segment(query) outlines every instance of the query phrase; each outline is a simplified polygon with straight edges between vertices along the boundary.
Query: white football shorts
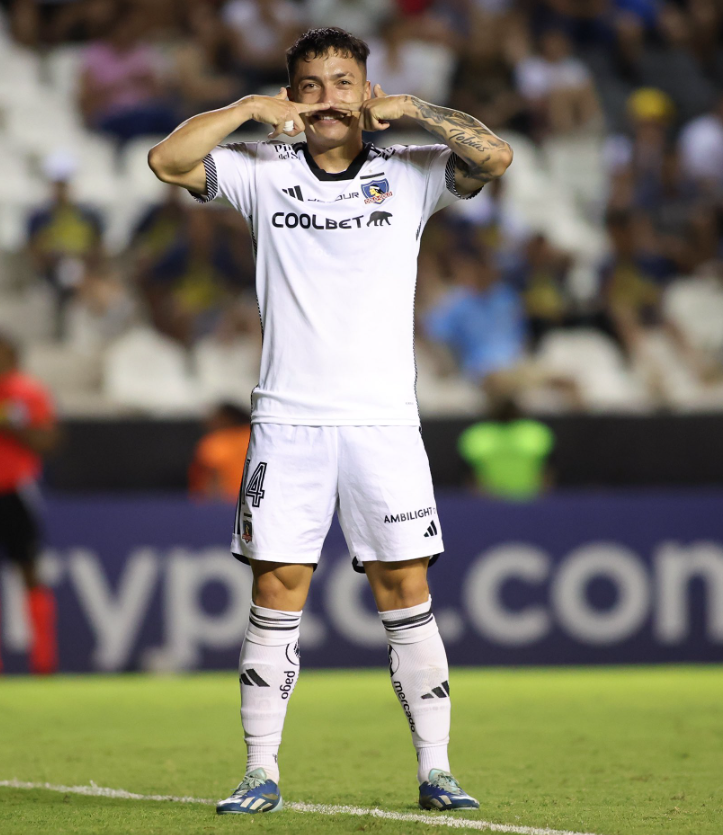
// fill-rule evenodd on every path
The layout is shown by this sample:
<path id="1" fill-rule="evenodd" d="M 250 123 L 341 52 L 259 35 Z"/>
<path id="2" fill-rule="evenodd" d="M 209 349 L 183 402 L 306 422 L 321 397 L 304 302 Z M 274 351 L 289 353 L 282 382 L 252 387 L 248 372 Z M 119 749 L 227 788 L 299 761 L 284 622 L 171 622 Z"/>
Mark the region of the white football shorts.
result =
<path id="1" fill-rule="evenodd" d="M 444 551 L 429 465 L 419 428 L 411 425 L 314 426 L 259 423 L 253 425 L 236 515 L 232 552 L 244 562 L 255 559 L 275 562 L 316 564 L 336 509 L 351 556 L 359 563 L 377 560 L 391 562 L 434 556 Z"/>

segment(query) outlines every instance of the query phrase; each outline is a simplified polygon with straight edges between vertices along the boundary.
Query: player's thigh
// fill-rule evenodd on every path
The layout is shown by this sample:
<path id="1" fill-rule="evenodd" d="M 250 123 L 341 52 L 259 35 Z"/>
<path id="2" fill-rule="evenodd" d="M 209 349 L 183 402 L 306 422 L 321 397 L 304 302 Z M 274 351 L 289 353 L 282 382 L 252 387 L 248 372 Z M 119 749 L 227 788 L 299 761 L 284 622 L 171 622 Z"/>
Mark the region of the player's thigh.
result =
<path id="1" fill-rule="evenodd" d="M 337 460 L 334 427 L 284 425 L 263 423 L 253 425 L 236 514 L 232 551 L 246 561 L 260 560 L 269 562 L 293 564 L 314 564 L 318 561 L 323 543 L 332 519 L 337 497 Z"/>
<path id="2" fill-rule="evenodd" d="M 340 428 L 339 461 L 339 517 L 351 553 L 359 562 L 375 561 L 394 562 L 430 557 L 444 550 L 428 460 L 418 426 L 355 426 Z"/>

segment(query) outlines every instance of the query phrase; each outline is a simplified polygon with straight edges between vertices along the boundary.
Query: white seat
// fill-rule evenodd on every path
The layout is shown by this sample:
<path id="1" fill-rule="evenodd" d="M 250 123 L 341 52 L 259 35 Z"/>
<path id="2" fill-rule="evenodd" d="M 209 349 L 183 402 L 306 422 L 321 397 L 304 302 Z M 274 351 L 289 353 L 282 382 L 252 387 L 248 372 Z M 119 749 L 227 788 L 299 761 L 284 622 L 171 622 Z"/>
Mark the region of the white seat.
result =
<path id="1" fill-rule="evenodd" d="M 44 69 L 48 82 L 54 91 L 66 101 L 74 104 L 78 93 L 80 77 L 80 67 L 86 47 L 73 45 L 64 45 L 50 50 L 46 55 Z"/>
<path id="2" fill-rule="evenodd" d="M 121 166 L 124 182 L 128 190 L 140 199 L 153 202 L 162 200 L 166 186 L 153 173 L 149 167 L 147 159 L 149 150 L 164 137 L 143 137 L 130 141 L 123 150 L 121 160 Z"/>
<path id="3" fill-rule="evenodd" d="M 679 327 L 693 345 L 701 349 L 719 352 L 723 351 L 723 288 L 718 280 L 712 277 L 690 277 L 680 279 L 669 286 L 664 296 L 664 307 L 667 317 Z"/>
<path id="4" fill-rule="evenodd" d="M 32 174 L 30 166 L 25 156 L 15 149 L 7 145 L 0 147 L 0 206 L 10 206 L 28 208 L 38 204 L 45 198 L 46 190 L 40 180 Z"/>
<path id="5" fill-rule="evenodd" d="M 31 50 L 24 48 L 12 43 L 8 44 L 4 43 L 0 47 L 0 105 L 11 105 L 31 101 L 41 95 L 43 90 L 40 76 L 41 64 L 36 54 Z"/>
<path id="6" fill-rule="evenodd" d="M 38 155 L 45 155 L 52 149 L 60 147 L 75 148 L 82 138 L 83 127 L 76 112 L 55 96 L 46 92 L 42 92 L 29 99 L 14 103 L 5 109 L 5 116 L 7 135 L 17 148 L 24 152 L 32 152 Z"/>
<path id="7" fill-rule="evenodd" d="M 96 352 L 84 352 L 55 342 L 49 343 L 37 342 L 28 346 L 24 354 L 24 364 L 30 373 L 42 380 L 53 392 L 56 397 L 77 393 L 98 391 L 101 379 L 101 356 Z"/>
<path id="8" fill-rule="evenodd" d="M 543 151 L 549 173 L 553 180 L 564 185 L 580 207 L 588 212 L 595 211 L 605 197 L 607 189 L 607 178 L 604 165 L 602 138 L 595 136 L 584 136 L 562 137 L 557 136 L 547 141 Z"/>
<path id="9" fill-rule="evenodd" d="M 485 405 L 485 398 L 480 387 L 457 375 L 441 376 L 436 372 L 434 360 L 424 342 L 418 341 L 415 348 L 415 356 L 417 372 L 416 391 L 420 414 L 424 417 L 464 416 L 475 417 L 481 413 Z"/>
<path id="10" fill-rule="evenodd" d="M 150 328 L 140 326 L 118 339 L 107 351 L 104 364 L 103 387 L 108 397 L 120 406 L 154 414 L 199 414 L 201 405 L 198 388 L 188 372 L 186 353 L 178 344 Z"/>
<path id="11" fill-rule="evenodd" d="M 0 249 L 9 252 L 16 252 L 22 249 L 27 241 L 27 208 L 1 200 L 0 205 Z"/>
<path id="12" fill-rule="evenodd" d="M 54 302 L 52 291 L 45 284 L 37 283 L 23 293 L 14 293 L 10 295 L 3 295 L 0 301 L 0 330 L 4 330 L 13 336 L 22 344 L 28 344 L 34 341 L 50 340 L 54 328 Z"/>
<path id="13" fill-rule="evenodd" d="M 620 349 L 605 335 L 595 330 L 582 328 L 569 330 L 555 330 L 546 335 L 540 343 L 536 357 L 543 368 L 549 373 L 568 377 L 576 383 L 587 406 L 592 410 L 608 410 L 639 411 L 649 403 L 646 392 L 628 368 Z"/>
<path id="14" fill-rule="evenodd" d="M 78 166 L 71 180 L 73 195 L 79 202 L 95 206 L 105 211 L 121 200 L 121 193 L 125 186 L 116 163 L 116 154 L 114 144 L 106 139 L 81 129 L 72 145 L 64 144 L 59 146 L 57 150 L 63 150 L 77 160 Z"/>
<path id="15" fill-rule="evenodd" d="M 254 338 L 239 338 L 229 342 L 222 342 L 212 337 L 208 337 L 199 341 L 193 351 L 193 361 L 202 395 L 206 403 L 211 404 L 226 400 L 243 404 L 248 404 L 251 392 L 259 381 L 260 343 Z"/>

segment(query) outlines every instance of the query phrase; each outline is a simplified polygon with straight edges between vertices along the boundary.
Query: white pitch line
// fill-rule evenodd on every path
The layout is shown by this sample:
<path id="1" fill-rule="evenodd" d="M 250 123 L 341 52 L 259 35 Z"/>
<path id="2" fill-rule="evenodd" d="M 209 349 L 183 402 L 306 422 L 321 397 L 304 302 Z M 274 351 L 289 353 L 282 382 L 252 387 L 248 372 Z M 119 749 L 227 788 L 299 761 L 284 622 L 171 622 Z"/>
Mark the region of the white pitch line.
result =
<path id="1" fill-rule="evenodd" d="M 496 824 L 491 822 L 444 816 L 433 812 L 428 815 L 400 813 L 360 807 L 290 802 L 284 804 L 284 809 L 300 813 L 313 813 L 327 815 L 369 816 L 390 820 L 405 822 L 415 822 L 433 826 L 443 826 L 459 829 L 469 829 L 492 832 L 509 833 L 513 835 L 594 835 L 594 833 L 586 833 L 555 829 Z M 91 782 L 90 786 L 66 786 L 43 783 L 24 782 L 13 779 L 0 781 L 0 787 L 23 789 L 42 789 L 56 792 L 121 799 L 148 801 L 169 801 L 179 803 L 193 803 L 209 805 L 215 805 L 217 801 L 186 796 L 181 797 L 166 795 L 143 795 L 119 789 L 100 787 Z"/>

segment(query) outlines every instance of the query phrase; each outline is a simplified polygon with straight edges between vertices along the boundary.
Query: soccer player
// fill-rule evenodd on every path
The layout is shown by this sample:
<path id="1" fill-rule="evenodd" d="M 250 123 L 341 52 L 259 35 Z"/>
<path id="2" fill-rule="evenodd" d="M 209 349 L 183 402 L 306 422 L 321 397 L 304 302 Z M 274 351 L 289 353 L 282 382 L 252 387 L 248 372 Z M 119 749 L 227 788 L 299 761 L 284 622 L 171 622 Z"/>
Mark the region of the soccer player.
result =
<path id="1" fill-rule="evenodd" d="M 10 338 L 0 333 L 0 550 L 17 565 L 24 581 L 31 632 L 30 671 L 37 674 L 52 674 L 57 668 L 56 609 L 53 591 L 42 585 L 37 572 L 39 529 L 36 509 L 37 489 L 35 482 L 40 473 L 42 454 L 52 449 L 57 439 L 57 429 L 50 399 L 40 384 L 19 369 L 17 347 Z"/>
<path id="2" fill-rule="evenodd" d="M 246 775 L 234 793 L 216 806 L 219 813 L 260 813 L 280 810 L 278 753 L 286 710 L 299 674 L 299 626 L 311 579 L 335 509 L 356 566 L 366 572 L 387 636 L 391 681 L 409 724 L 417 754 L 420 806 L 431 809 L 479 808 L 452 776 L 448 759 L 450 707 L 447 659 L 432 610 L 426 575 L 430 558 L 444 550 L 428 464 L 419 429 L 413 346 L 413 312 L 419 237 L 431 213 L 459 199 L 474 196 L 486 182 L 503 174 L 513 158 L 510 147 L 474 118 L 406 95 L 388 95 L 366 79 L 367 44 L 338 28 L 307 31 L 287 52 L 289 86 L 274 97 L 251 95 L 229 106 L 192 117 L 151 150 L 148 163 L 161 180 L 187 188 L 204 202 L 222 196 L 247 218 L 254 242 L 263 343 L 259 383 L 252 393 L 252 432 L 237 510 L 232 552 L 253 568 L 253 587 L 249 623 L 240 657 L 241 715 L 248 752 Z M 445 144 L 381 149 L 363 142 L 362 130 L 381 131 L 400 118 L 409 117 Z M 218 145 L 248 119 L 271 125 L 269 141 Z M 307 142 L 274 141 L 283 133 L 293 138 L 304 130 Z"/>

